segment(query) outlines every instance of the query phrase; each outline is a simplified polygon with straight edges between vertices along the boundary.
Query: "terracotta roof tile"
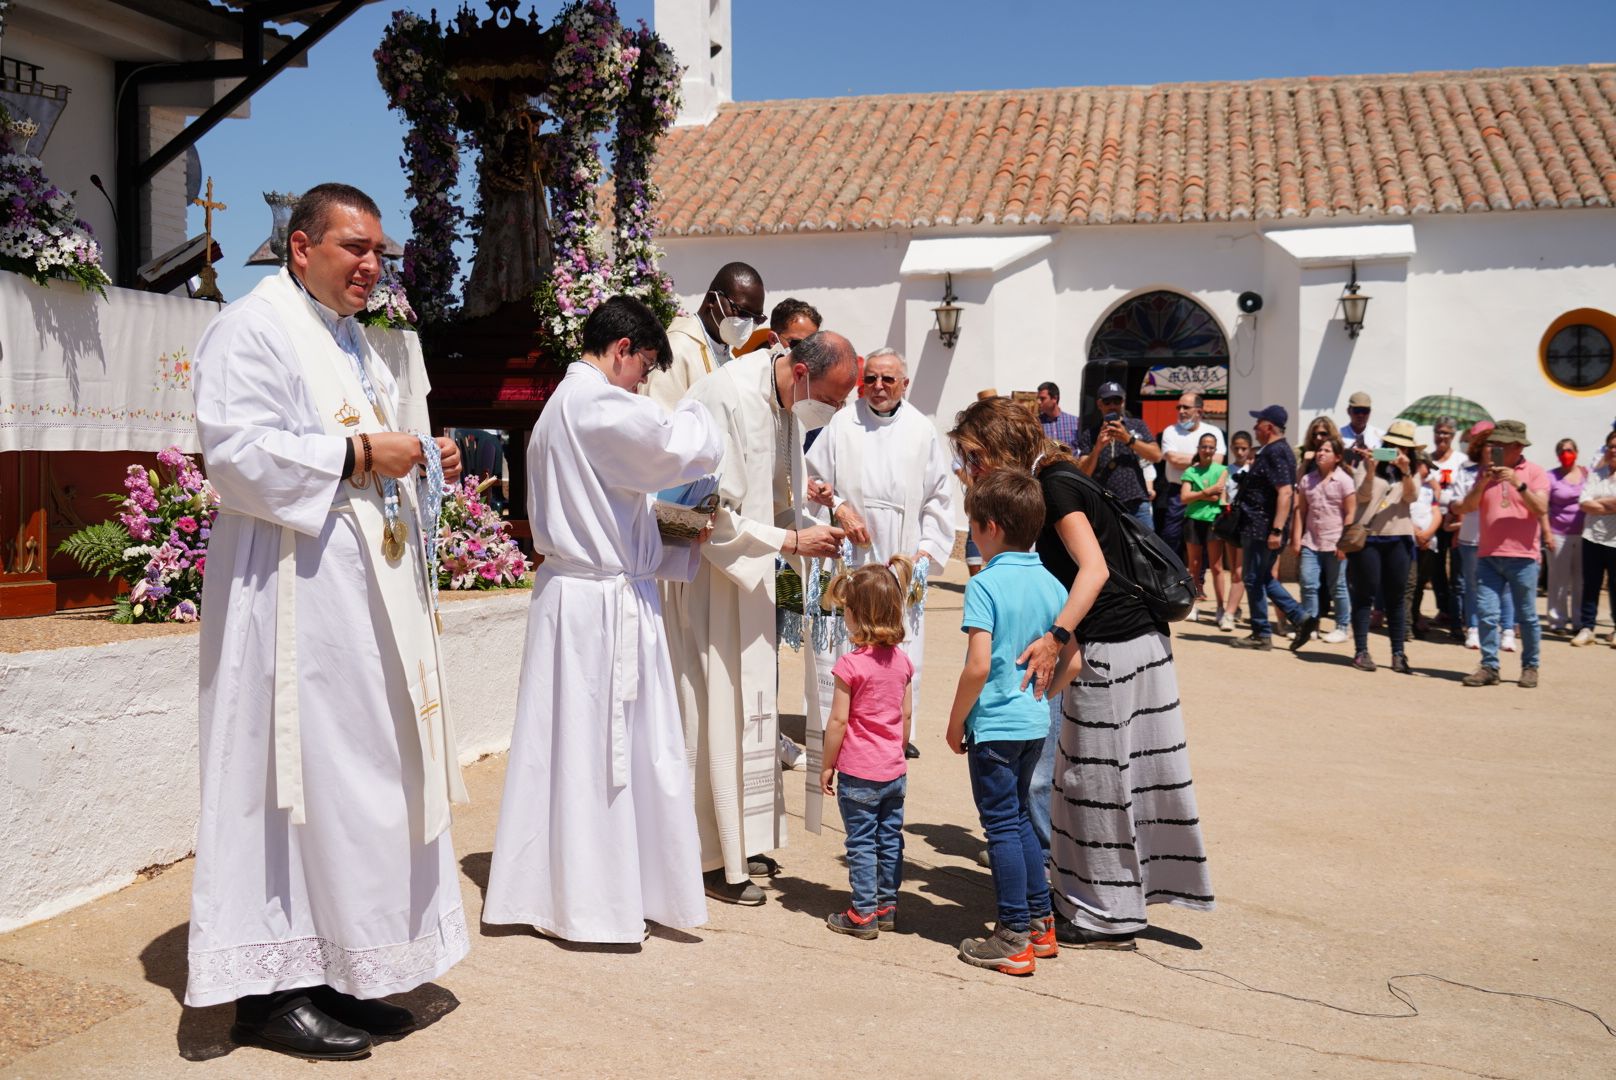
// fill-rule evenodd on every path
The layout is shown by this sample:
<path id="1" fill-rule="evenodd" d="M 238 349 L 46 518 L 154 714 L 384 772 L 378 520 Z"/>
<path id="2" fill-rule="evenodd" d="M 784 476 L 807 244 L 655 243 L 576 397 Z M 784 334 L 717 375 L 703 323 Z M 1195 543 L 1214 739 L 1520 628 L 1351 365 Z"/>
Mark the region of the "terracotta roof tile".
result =
<path id="1" fill-rule="evenodd" d="M 663 235 L 684 236 L 932 227 L 1033 226 L 1388 216 L 1612 205 L 1616 192 L 1616 65 L 1602 65 L 1242 82 L 874 96 L 725 105 L 707 126 L 675 129 L 666 141 L 656 170 Z"/>

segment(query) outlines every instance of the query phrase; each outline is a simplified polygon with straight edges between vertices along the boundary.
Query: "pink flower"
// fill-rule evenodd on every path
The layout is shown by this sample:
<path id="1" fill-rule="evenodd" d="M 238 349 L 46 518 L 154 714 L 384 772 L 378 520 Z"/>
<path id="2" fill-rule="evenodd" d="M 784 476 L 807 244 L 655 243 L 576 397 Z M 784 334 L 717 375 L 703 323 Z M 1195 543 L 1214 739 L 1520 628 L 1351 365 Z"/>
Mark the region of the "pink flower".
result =
<path id="1" fill-rule="evenodd" d="M 178 519 L 175 524 L 178 529 L 188 534 L 197 532 L 199 526 L 195 519 L 189 516 L 185 516 Z"/>

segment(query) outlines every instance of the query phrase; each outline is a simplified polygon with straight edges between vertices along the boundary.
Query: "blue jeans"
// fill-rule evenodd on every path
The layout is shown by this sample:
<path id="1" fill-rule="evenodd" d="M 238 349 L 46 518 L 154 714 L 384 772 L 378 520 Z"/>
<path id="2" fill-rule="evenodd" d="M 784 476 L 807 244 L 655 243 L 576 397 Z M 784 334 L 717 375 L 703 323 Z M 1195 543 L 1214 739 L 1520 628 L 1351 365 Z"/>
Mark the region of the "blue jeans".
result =
<path id="1" fill-rule="evenodd" d="M 902 877 L 903 821 L 906 775 L 887 781 L 870 781 L 837 772 L 837 798 L 846 833 L 845 849 L 852 897 L 851 906 L 859 915 L 869 915 L 881 907 L 896 903 Z"/>
<path id="2" fill-rule="evenodd" d="M 1051 841 L 1051 801 L 1053 793 L 1053 775 L 1064 716 L 1062 704 L 1064 694 L 1056 693 L 1047 698 L 1050 708 L 1050 724 L 1029 786 L 1029 814 L 1034 832 L 1046 861 Z"/>
<path id="3" fill-rule="evenodd" d="M 1047 916 L 1052 909 L 1044 855 L 1033 829 L 1029 810 L 1031 781 L 1046 739 L 973 742 L 966 751 L 973 797 L 988 841 L 992 875 L 997 898 L 997 918 L 1000 925 L 1015 932 L 1027 933 L 1032 919 Z"/>
<path id="4" fill-rule="evenodd" d="M 1480 623 L 1481 664 L 1497 671 L 1499 667 L 1500 632 L 1502 627 L 1502 596 L 1507 593 L 1512 596 L 1514 613 L 1522 629 L 1521 662 L 1523 668 L 1538 668 L 1541 634 L 1536 605 L 1536 594 L 1540 563 L 1533 558 L 1489 556 L 1479 559 L 1477 601 Z"/>
<path id="5" fill-rule="evenodd" d="M 1466 629 L 1479 629 L 1478 586 L 1479 549 L 1476 544 L 1456 544 L 1454 549 L 1458 554 L 1463 585 L 1462 592 L 1462 615 Z M 1500 625 L 1505 628 L 1512 628 L 1516 625 L 1513 596 L 1507 589 L 1500 597 Z"/>
<path id="6" fill-rule="evenodd" d="M 1301 608 L 1305 618 L 1318 618 L 1321 610 L 1320 599 L 1321 593 L 1331 594 L 1334 617 L 1338 626 L 1344 629 L 1350 620 L 1350 605 L 1348 599 L 1347 575 L 1343 571 L 1344 563 L 1333 550 L 1320 552 L 1305 546 L 1301 549 L 1299 563 L 1299 576 L 1302 595 Z"/>
<path id="7" fill-rule="evenodd" d="M 1180 484 L 1172 484 L 1164 503 L 1165 508 L 1163 524 L 1160 534 L 1181 561 L 1185 559 L 1185 509 L 1180 497 L 1181 489 Z M 1195 582 L 1198 588 L 1201 582 Z"/>
<path id="8" fill-rule="evenodd" d="M 1132 513 L 1148 530 L 1155 532 L 1154 511 L 1151 503 L 1148 499 L 1141 502 Z"/>
<path id="9" fill-rule="evenodd" d="M 1250 609 L 1250 619 L 1253 637 L 1271 637 L 1272 629 L 1268 619 L 1267 604 L 1270 600 L 1294 623 L 1299 623 L 1304 617 L 1302 608 L 1280 583 L 1272 578 L 1272 568 L 1280 553 L 1268 547 L 1267 536 L 1243 539 L 1243 579 Z"/>

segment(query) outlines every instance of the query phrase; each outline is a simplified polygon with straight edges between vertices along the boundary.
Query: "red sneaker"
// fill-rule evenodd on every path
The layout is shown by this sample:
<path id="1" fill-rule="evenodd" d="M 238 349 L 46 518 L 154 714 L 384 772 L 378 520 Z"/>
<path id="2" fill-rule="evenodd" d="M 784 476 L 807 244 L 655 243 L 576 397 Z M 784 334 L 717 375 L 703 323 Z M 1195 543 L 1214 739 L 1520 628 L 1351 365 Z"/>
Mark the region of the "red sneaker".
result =
<path id="1" fill-rule="evenodd" d="M 1060 953 L 1055 930 L 1055 916 L 1052 914 L 1032 920 L 1029 937 L 1034 956 L 1038 959 L 1048 959 L 1056 957 Z"/>
<path id="2" fill-rule="evenodd" d="M 895 918 L 896 904 L 889 904 L 877 908 L 875 912 L 879 931 L 885 933 L 895 932 Z"/>

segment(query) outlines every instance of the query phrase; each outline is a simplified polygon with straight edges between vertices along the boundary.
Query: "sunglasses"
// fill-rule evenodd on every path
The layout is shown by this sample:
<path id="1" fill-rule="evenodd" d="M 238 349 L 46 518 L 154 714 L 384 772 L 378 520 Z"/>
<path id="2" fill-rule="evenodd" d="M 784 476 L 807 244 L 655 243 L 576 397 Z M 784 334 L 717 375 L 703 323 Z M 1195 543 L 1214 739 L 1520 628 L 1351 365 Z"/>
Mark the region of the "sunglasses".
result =
<path id="1" fill-rule="evenodd" d="M 1348 411 L 1350 415 L 1357 416 L 1362 415 L 1366 416 L 1371 413 L 1371 409 L 1364 407 L 1350 407 Z"/>
<path id="2" fill-rule="evenodd" d="M 871 373 L 865 374 L 862 381 L 865 386 L 872 386 L 879 380 L 883 385 L 890 386 L 894 385 L 899 381 L 899 377 L 890 375 L 879 375 Z"/>

